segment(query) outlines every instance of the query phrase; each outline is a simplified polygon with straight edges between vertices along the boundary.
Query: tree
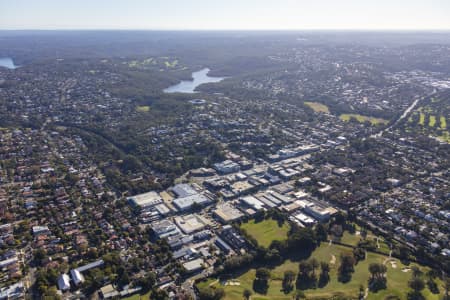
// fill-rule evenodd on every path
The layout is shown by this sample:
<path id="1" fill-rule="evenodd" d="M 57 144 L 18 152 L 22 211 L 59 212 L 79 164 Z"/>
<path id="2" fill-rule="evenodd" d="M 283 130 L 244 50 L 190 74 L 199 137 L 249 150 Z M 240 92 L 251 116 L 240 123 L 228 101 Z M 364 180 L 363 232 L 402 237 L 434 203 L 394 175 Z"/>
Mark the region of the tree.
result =
<path id="1" fill-rule="evenodd" d="M 356 262 L 358 262 L 365 259 L 366 250 L 358 245 L 358 246 L 353 249 L 353 254 L 356 260 Z"/>
<path id="2" fill-rule="evenodd" d="M 149 272 L 143 277 L 138 280 L 138 285 L 142 287 L 143 291 L 148 291 L 152 289 L 156 281 L 156 276 L 153 272 Z"/>
<path id="3" fill-rule="evenodd" d="M 313 258 L 309 260 L 311 261 L 310 262 L 312 270 L 312 276 L 315 280 L 316 276 L 315 270 L 316 272 L 316 270 L 319 266 L 319 261 L 318 263 L 317 259 Z"/>
<path id="4" fill-rule="evenodd" d="M 329 264 L 326 262 L 322 262 L 320 263 L 321 271 L 319 278 L 319 287 L 323 287 L 329 282 L 330 276 L 329 277 L 330 268 Z"/>
<path id="5" fill-rule="evenodd" d="M 360 285 L 359 290 L 359 299 L 364 299 L 365 292 L 364 290 L 364 286 L 362 285 Z"/>
<path id="6" fill-rule="evenodd" d="M 270 271 L 266 268 L 261 267 L 256 270 L 256 276 L 258 279 L 268 281 L 270 278 Z"/>
<path id="7" fill-rule="evenodd" d="M 335 224 L 344 225 L 346 222 L 346 216 L 343 212 L 339 212 L 335 214 L 333 218 L 333 223 Z"/>
<path id="8" fill-rule="evenodd" d="M 294 293 L 293 297 L 295 300 L 306 299 L 306 296 L 304 292 L 299 290 L 296 290 L 295 295 Z"/>
<path id="9" fill-rule="evenodd" d="M 425 288 L 425 284 L 423 280 L 421 278 L 417 277 L 413 277 L 408 283 L 409 287 L 413 289 L 415 293 L 419 293 Z"/>
<path id="10" fill-rule="evenodd" d="M 328 237 L 328 235 L 327 231 L 325 227 L 326 226 L 321 223 L 319 223 L 316 227 L 315 233 L 318 241 L 326 241 Z"/>
<path id="11" fill-rule="evenodd" d="M 159 289 L 153 289 L 151 295 L 150 299 L 155 300 L 168 300 L 169 298 L 169 296 L 165 290 Z"/>
<path id="12" fill-rule="evenodd" d="M 450 277 L 445 277 L 444 281 L 445 291 L 444 296 L 444 300 L 450 300 Z"/>
<path id="13" fill-rule="evenodd" d="M 126 172 L 130 171 L 131 172 L 135 172 L 141 169 L 142 168 L 142 164 L 135 156 L 131 155 L 127 155 L 124 159 L 122 165 L 122 166 L 125 171 Z"/>
<path id="14" fill-rule="evenodd" d="M 369 286 L 370 290 L 375 291 L 377 291 L 381 289 L 385 289 L 386 287 L 387 277 L 386 279 L 385 273 L 387 272 L 387 268 L 384 264 L 378 263 L 371 263 L 368 268 L 371 275 L 370 279 L 369 280 Z"/>
<path id="15" fill-rule="evenodd" d="M 384 264 L 378 263 L 371 263 L 369 266 L 369 271 L 371 274 L 371 276 L 372 278 L 381 277 L 387 272 L 387 268 Z"/>
<path id="16" fill-rule="evenodd" d="M 363 240 L 365 240 L 367 236 L 368 233 L 366 228 L 363 227 L 360 232 L 360 234 Z"/>
<path id="17" fill-rule="evenodd" d="M 243 292 L 243 295 L 244 299 L 249 300 L 252 294 L 252 293 L 249 289 L 245 289 Z"/>
<path id="18" fill-rule="evenodd" d="M 317 245 L 315 236 L 313 231 L 309 228 L 300 228 L 293 226 L 289 234 L 288 238 L 287 243 L 289 250 L 298 252 L 299 250 L 309 255 L 313 251 Z"/>
<path id="19" fill-rule="evenodd" d="M 45 273 L 43 270 L 37 272 L 36 277 L 35 286 L 39 294 L 43 295 L 47 292 L 49 284 L 48 280 L 45 275 Z"/>
<path id="20" fill-rule="evenodd" d="M 49 299 L 60 300 L 61 298 L 58 294 L 56 287 L 50 287 L 43 296 L 43 299 Z"/>
<path id="21" fill-rule="evenodd" d="M 268 289 L 268 282 L 270 278 L 270 271 L 266 268 L 258 268 L 256 271 L 256 277 L 253 283 L 253 289 L 257 292 L 262 294 L 266 294 Z"/>
<path id="22" fill-rule="evenodd" d="M 285 240 L 281 241 L 279 240 L 275 240 L 273 241 L 272 241 L 269 247 L 269 249 L 277 249 L 280 253 L 284 253 L 286 250 L 287 246 L 287 242 Z"/>
<path id="23" fill-rule="evenodd" d="M 311 259 L 306 261 L 304 260 L 299 263 L 299 272 L 297 278 L 297 288 L 302 289 L 307 289 L 313 287 L 315 287 L 316 283 L 316 278 L 314 272 L 315 264 L 317 261 L 314 263 Z"/>
<path id="24" fill-rule="evenodd" d="M 438 294 L 440 293 L 439 288 L 436 282 L 433 278 L 429 277 L 426 282 L 426 284 L 429 290 L 434 294 Z"/>
<path id="25" fill-rule="evenodd" d="M 411 267 L 413 277 L 415 278 L 419 277 L 424 273 L 416 266 L 412 266 L 414 267 Z"/>
<path id="26" fill-rule="evenodd" d="M 338 238 L 342 237 L 343 233 L 343 229 L 342 225 L 336 224 L 334 225 L 330 228 L 330 231 L 334 238 Z"/>
<path id="27" fill-rule="evenodd" d="M 338 280 L 342 282 L 347 282 L 351 279 L 351 275 L 354 271 L 355 260 L 352 254 L 342 254 L 340 257 L 340 265 L 338 269 Z"/>
<path id="28" fill-rule="evenodd" d="M 289 293 L 293 288 L 293 283 L 295 279 L 295 272 L 292 271 L 292 270 L 288 270 L 284 272 L 283 285 L 283 289 L 285 293 Z"/>
<path id="29" fill-rule="evenodd" d="M 225 295 L 225 293 L 223 289 L 221 288 L 217 288 L 207 287 L 199 290 L 199 299 L 202 300 L 218 300 L 222 299 Z"/>
<path id="30" fill-rule="evenodd" d="M 270 249 L 267 251 L 265 251 L 264 259 L 267 261 L 272 262 L 281 262 L 282 260 L 282 258 L 278 249 Z"/>
<path id="31" fill-rule="evenodd" d="M 35 262 L 41 265 L 43 260 L 47 258 L 47 256 L 46 251 L 42 248 L 38 248 L 34 253 L 34 258 Z"/>
<path id="32" fill-rule="evenodd" d="M 122 267 L 121 266 L 118 270 L 119 277 L 118 278 L 118 282 L 117 282 L 119 286 L 124 286 L 128 284 L 129 284 L 130 281 L 129 276 L 127 270 Z"/>
<path id="33" fill-rule="evenodd" d="M 308 278 L 310 273 L 312 269 L 312 267 L 310 261 L 304 261 L 306 260 L 299 262 L 299 274 L 298 272 L 299 277 L 304 278 Z"/>

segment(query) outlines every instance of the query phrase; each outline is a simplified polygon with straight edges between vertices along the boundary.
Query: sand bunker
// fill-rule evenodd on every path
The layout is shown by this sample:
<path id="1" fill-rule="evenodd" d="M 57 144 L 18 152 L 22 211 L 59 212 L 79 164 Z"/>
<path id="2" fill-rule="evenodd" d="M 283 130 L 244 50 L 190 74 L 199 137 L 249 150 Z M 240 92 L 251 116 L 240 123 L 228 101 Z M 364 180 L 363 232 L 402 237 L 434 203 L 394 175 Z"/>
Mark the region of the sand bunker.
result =
<path id="1" fill-rule="evenodd" d="M 402 272 L 406 272 L 404 273 L 411 271 L 411 269 L 407 267 L 404 267 L 402 270 Z"/>
<path id="2" fill-rule="evenodd" d="M 235 279 L 231 280 L 228 280 L 225 284 L 225 286 L 240 286 L 240 284 L 241 284 L 239 280 Z"/>
<path id="3" fill-rule="evenodd" d="M 330 264 L 333 265 L 336 263 L 336 259 L 335 255 L 331 255 L 331 257 Z"/>

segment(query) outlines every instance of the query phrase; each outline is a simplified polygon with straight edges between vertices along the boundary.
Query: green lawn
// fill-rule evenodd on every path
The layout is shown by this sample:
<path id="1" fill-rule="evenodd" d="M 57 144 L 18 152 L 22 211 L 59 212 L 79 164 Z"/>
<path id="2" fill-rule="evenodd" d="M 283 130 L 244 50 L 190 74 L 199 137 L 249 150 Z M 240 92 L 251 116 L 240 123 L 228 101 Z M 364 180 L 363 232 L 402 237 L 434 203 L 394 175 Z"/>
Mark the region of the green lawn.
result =
<path id="1" fill-rule="evenodd" d="M 383 124 L 387 124 L 389 121 L 385 119 L 366 116 L 358 114 L 341 114 L 340 117 L 340 119 L 344 121 L 348 121 L 352 118 L 354 118 L 360 122 L 363 122 L 368 121 L 373 125 Z"/>
<path id="2" fill-rule="evenodd" d="M 421 112 L 420 111 L 419 124 L 423 126 L 425 123 L 425 114 Z"/>
<path id="3" fill-rule="evenodd" d="M 352 234 L 347 231 L 346 230 L 340 239 L 340 242 L 345 244 L 355 246 L 357 245 L 361 238 L 361 236 L 356 234 Z"/>
<path id="4" fill-rule="evenodd" d="M 329 109 L 326 105 L 316 102 L 305 102 L 303 103 L 312 109 L 316 112 L 327 113 L 329 113 Z"/>
<path id="5" fill-rule="evenodd" d="M 434 127 L 436 123 L 436 116 L 431 115 L 429 118 L 429 125 L 430 127 Z"/>
<path id="6" fill-rule="evenodd" d="M 178 60 L 175 60 L 171 62 L 169 61 L 165 61 L 165 64 L 166 68 L 173 68 L 177 66 L 178 64 Z"/>
<path id="7" fill-rule="evenodd" d="M 275 240 L 283 240 L 287 238 L 287 234 L 289 230 L 289 224 L 285 221 L 281 227 L 276 220 L 271 219 L 267 219 L 260 222 L 255 222 L 255 220 L 251 220 L 246 223 L 243 223 L 241 226 L 248 234 L 255 238 L 260 246 L 266 247 L 270 246 L 271 242 Z"/>
<path id="8" fill-rule="evenodd" d="M 444 116 L 440 116 L 440 128 L 445 130 L 447 128 L 446 119 Z"/>
<path id="9" fill-rule="evenodd" d="M 136 109 L 137 112 L 148 112 L 150 109 L 150 107 L 148 106 L 137 106 Z"/>
<path id="10" fill-rule="evenodd" d="M 345 297 L 357 297 L 360 285 L 367 287 L 369 277 L 368 266 L 374 262 L 384 263 L 388 266 L 387 279 L 387 289 L 374 293 L 369 293 L 368 299 L 382 300 L 389 295 L 397 295 L 402 299 L 406 299 L 406 295 L 409 290 L 407 284 L 411 276 L 411 271 L 403 272 L 403 268 L 410 268 L 413 264 L 406 266 L 396 259 L 390 259 L 395 263 L 391 264 L 387 256 L 368 252 L 366 260 L 360 262 L 356 265 L 351 281 L 345 284 L 337 281 L 337 269 L 339 265 L 339 257 L 341 253 L 352 252 L 351 248 L 334 244 L 322 243 L 320 247 L 315 250 L 311 256 L 320 261 L 325 261 L 330 263 L 331 270 L 330 274 L 331 278 L 330 282 L 323 288 L 311 289 L 304 291 L 308 299 L 321 298 L 329 298 L 335 295 L 339 294 Z M 282 278 L 285 270 L 291 270 L 298 273 L 298 261 L 286 260 L 284 263 L 272 269 L 268 293 L 264 295 L 253 293 L 252 299 L 292 299 L 293 292 L 286 294 L 282 291 Z M 226 293 L 225 300 L 237 300 L 243 299 L 242 292 L 246 289 L 252 290 L 252 284 L 255 277 L 255 269 L 251 269 L 246 272 L 235 277 L 236 281 L 241 285 L 223 285 L 213 279 L 201 284 L 202 287 L 208 285 L 224 288 Z M 440 296 L 434 295 L 426 288 L 422 293 L 426 299 L 438 300 Z M 442 282 L 438 281 L 438 284 L 442 295 L 443 288 Z M 427 268 L 421 267 L 425 273 Z"/>
<path id="11" fill-rule="evenodd" d="M 450 143 L 450 133 L 448 131 L 444 131 L 446 132 L 443 132 L 441 136 L 437 137 L 444 142 L 449 143 Z"/>
<path id="12" fill-rule="evenodd" d="M 378 237 L 374 234 L 369 230 L 366 237 L 366 240 L 372 240 L 376 242 L 378 238 L 377 250 L 384 253 L 388 255 L 390 251 L 390 249 L 388 245 L 382 237 Z M 355 233 L 353 234 L 347 231 L 344 231 L 343 235 L 339 240 L 341 243 L 352 246 L 356 246 L 359 242 L 361 239 L 361 235 Z"/>

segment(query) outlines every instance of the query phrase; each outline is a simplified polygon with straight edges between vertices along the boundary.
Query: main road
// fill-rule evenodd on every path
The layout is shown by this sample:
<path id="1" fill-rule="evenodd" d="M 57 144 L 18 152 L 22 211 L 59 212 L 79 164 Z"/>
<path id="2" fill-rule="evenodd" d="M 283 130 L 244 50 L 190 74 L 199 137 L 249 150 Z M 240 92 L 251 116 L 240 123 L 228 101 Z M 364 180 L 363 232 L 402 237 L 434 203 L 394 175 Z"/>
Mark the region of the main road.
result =
<path id="1" fill-rule="evenodd" d="M 377 133 L 370 136 L 372 138 L 376 138 L 381 137 L 383 133 L 388 131 L 392 129 L 396 126 L 404 119 L 405 119 L 416 106 L 420 101 L 424 99 L 432 96 L 436 92 L 431 93 L 431 94 L 415 99 L 412 104 L 408 107 L 406 109 L 398 119 L 391 125 Z"/>

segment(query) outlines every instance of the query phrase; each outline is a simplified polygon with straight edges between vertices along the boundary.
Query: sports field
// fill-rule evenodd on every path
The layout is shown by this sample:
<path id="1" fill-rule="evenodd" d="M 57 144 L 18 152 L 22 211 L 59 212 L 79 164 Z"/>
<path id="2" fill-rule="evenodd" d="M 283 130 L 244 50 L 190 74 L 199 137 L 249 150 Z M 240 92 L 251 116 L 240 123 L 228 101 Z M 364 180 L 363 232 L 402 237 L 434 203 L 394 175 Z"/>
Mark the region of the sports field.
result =
<path id="1" fill-rule="evenodd" d="M 381 118 L 377 118 L 358 114 L 341 114 L 340 117 L 340 119 L 344 121 L 348 121 L 352 118 L 356 119 L 357 121 L 362 123 L 363 122 L 368 121 L 373 125 L 386 124 L 390 121 Z"/>
<path id="2" fill-rule="evenodd" d="M 325 105 L 318 102 L 305 102 L 303 103 L 312 109 L 316 112 L 327 113 L 329 113 L 329 108 Z"/>
<path id="3" fill-rule="evenodd" d="M 243 229 L 250 235 L 258 241 L 258 245 L 265 247 L 269 247 L 272 241 L 277 240 L 283 240 L 287 238 L 287 234 L 289 230 L 289 226 L 286 221 L 280 226 L 276 220 L 271 219 L 267 219 L 260 222 L 256 222 L 255 220 L 251 220 L 246 223 L 241 224 L 241 228 Z"/>

